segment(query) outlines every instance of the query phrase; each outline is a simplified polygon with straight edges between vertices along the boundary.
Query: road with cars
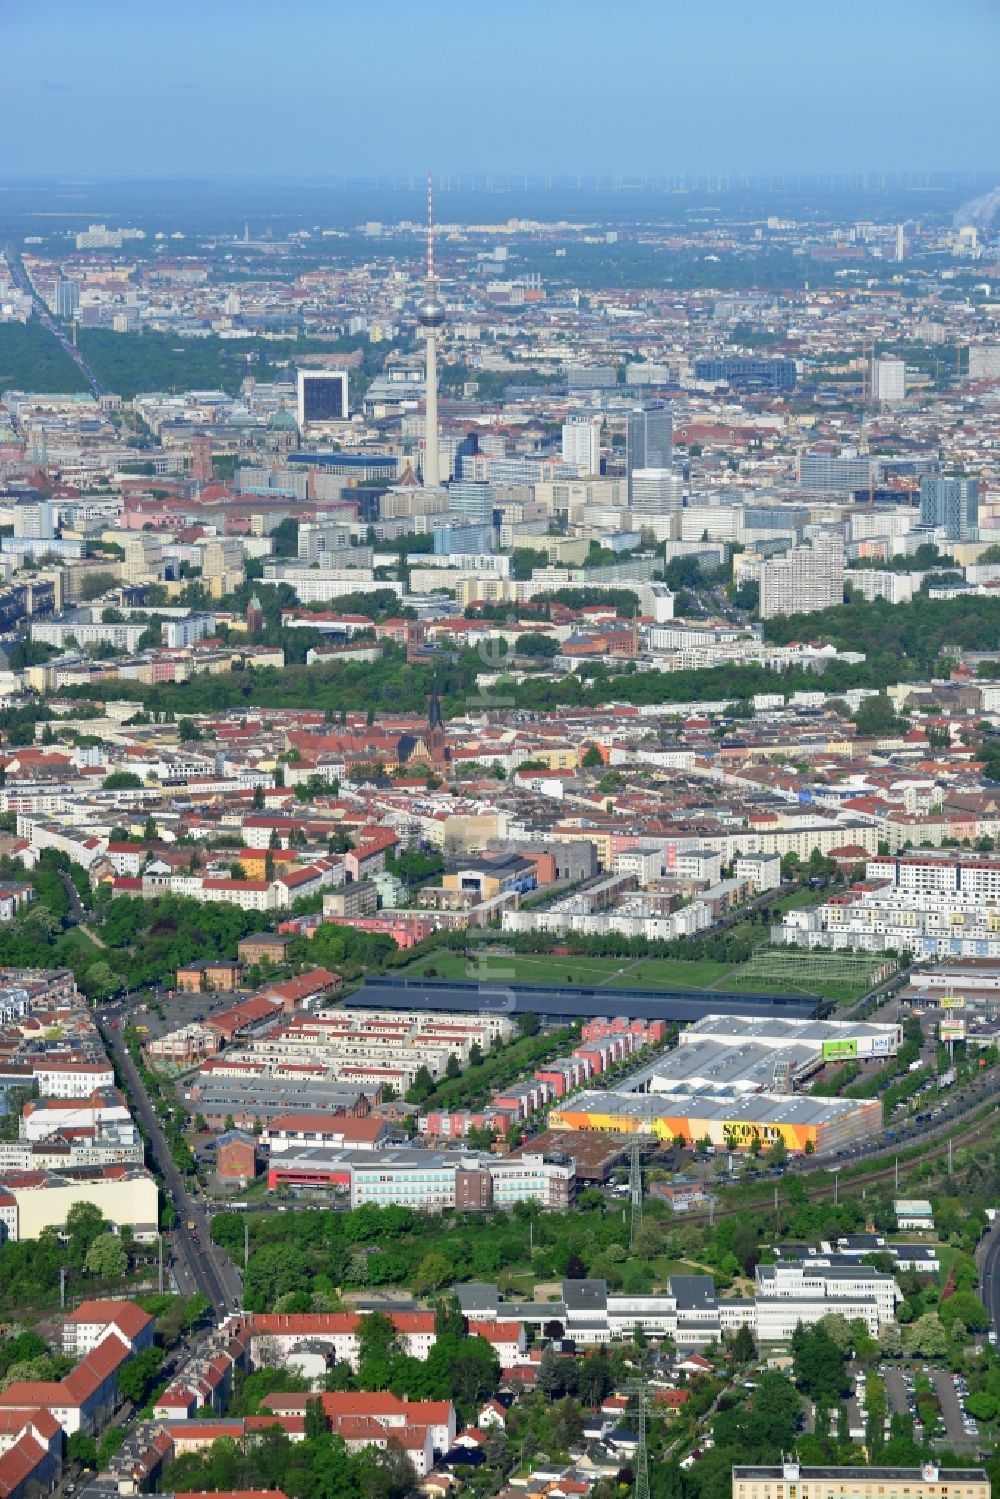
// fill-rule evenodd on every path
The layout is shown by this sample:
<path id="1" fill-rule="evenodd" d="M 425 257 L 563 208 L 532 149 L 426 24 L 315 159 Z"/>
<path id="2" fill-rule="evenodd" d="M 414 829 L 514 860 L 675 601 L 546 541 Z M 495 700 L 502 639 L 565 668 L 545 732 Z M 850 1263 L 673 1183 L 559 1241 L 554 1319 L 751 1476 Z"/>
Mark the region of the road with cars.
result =
<path id="1" fill-rule="evenodd" d="M 210 1217 L 206 1204 L 191 1192 L 175 1163 L 158 1117 L 149 1100 L 138 1071 L 124 1043 L 121 1030 L 110 1024 L 106 1034 L 130 1097 L 131 1104 L 147 1138 L 157 1171 L 173 1204 L 178 1219 L 173 1239 L 179 1262 L 178 1279 L 206 1296 L 218 1318 L 223 1317 L 242 1303 L 242 1282 L 239 1273 L 219 1248 L 211 1243 Z"/>
<path id="2" fill-rule="evenodd" d="M 107 394 L 107 390 L 83 355 L 66 332 L 53 318 L 47 306 L 35 289 L 16 250 L 8 245 L 5 249 L 5 257 L 12 281 L 19 290 L 32 299 L 35 313 L 41 326 L 59 341 L 68 357 L 77 365 L 90 387 L 95 400 Z"/>
<path id="3" fill-rule="evenodd" d="M 977 1258 L 980 1274 L 980 1296 L 990 1315 L 992 1327 L 991 1339 L 995 1341 L 1000 1338 L 1000 1220 L 997 1220 L 981 1241 L 977 1251 Z"/>

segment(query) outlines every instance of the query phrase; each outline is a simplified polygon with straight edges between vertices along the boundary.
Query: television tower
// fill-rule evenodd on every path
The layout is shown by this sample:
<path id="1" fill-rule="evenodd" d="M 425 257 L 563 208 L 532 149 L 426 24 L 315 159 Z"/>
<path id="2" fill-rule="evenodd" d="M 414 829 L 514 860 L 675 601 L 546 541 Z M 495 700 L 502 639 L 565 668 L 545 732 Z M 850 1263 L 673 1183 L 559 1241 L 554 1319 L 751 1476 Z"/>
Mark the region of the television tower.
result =
<path id="1" fill-rule="evenodd" d="M 440 485 L 438 420 L 437 409 L 437 375 L 436 342 L 437 331 L 445 322 L 445 309 L 437 294 L 434 263 L 433 176 L 428 172 L 427 183 L 428 205 L 427 244 L 427 271 L 424 295 L 416 309 L 417 320 L 426 337 L 425 424 L 423 475 L 424 487 L 435 488 Z"/>

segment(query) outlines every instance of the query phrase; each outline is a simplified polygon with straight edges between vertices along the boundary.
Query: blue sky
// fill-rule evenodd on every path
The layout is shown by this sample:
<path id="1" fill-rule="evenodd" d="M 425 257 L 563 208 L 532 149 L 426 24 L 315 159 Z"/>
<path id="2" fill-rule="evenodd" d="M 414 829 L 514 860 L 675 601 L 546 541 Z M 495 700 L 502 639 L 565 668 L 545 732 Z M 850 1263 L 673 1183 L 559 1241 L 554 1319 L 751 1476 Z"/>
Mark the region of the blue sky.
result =
<path id="1" fill-rule="evenodd" d="M 538 172 L 639 175 L 679 172 L 813 172 L 920 170 L 1000 171 L 1000 90 L 996 86 L 1000 9 L 999 0 L 626 0 L 424 0 L 101 0 L 0 0 L 0 74 L 8 148 L 0 176 L 314 176 L 387 172 Z"/>

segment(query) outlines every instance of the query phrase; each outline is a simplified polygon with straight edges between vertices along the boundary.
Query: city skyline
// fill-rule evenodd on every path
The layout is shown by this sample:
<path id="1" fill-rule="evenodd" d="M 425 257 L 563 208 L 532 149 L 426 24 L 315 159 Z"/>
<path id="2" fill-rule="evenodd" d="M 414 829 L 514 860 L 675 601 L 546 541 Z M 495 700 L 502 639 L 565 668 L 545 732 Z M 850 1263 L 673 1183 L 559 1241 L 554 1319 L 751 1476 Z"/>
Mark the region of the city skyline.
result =
<path id="1" fill-rule="evenodd" d="M 148 12 L 109 0 L 82 27 L 68 0 L 13 1 L 3 7 L 6 40 L 19 65 L 5 81 L 8 106 L 24 127 L 6 175 L 14 179 L 54 173 L 88 178 L 181 175 L 312 176 L 381 172 L 543 171 L 641 175 L 662 173 L 993 170 L 1000 107 L 989 71 L 1000 34 L 1000 14 L 983 0 L 957 0 L 943 24 L 936 4 L 849 0 L 832 13 L 773 0 L 763 15 L 734 0 L 698 7 L 686 0 L 670 8 L 639 0 L 623 28 L 589 0 L 571 7 L 561 0 L 539 11 L 515 0 L 500 18 L 479 16 L 448 0 L 418 12 L 388 0 L 379 35 L 393 37 L 393 52 L 374 51 L 365 13 L 296 0 L 283 12 L 284 28 L 258 0 L 199 8 L 184 0 L 171 7 L 169 27 L 152 28 Z M 950 79 L 947 111 L 918 108 Z"/>

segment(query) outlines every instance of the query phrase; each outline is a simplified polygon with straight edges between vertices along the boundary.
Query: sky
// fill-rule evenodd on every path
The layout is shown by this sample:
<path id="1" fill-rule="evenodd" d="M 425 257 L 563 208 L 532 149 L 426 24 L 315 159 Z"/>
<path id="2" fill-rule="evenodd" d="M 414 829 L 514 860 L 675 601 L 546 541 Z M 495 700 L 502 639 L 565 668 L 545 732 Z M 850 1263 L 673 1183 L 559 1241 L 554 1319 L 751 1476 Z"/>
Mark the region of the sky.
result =
<path id="1" fill-rule="evenodd" d="M 963 170 L 1000 173 L 1000 0 L 626 0 L 278 0 L 0 0 L 0 93 L 5 141 L 0 177 L 353 177 L 384 173 L 574 173 L 631 177 L 685 173 L 800 173 Z"/>

